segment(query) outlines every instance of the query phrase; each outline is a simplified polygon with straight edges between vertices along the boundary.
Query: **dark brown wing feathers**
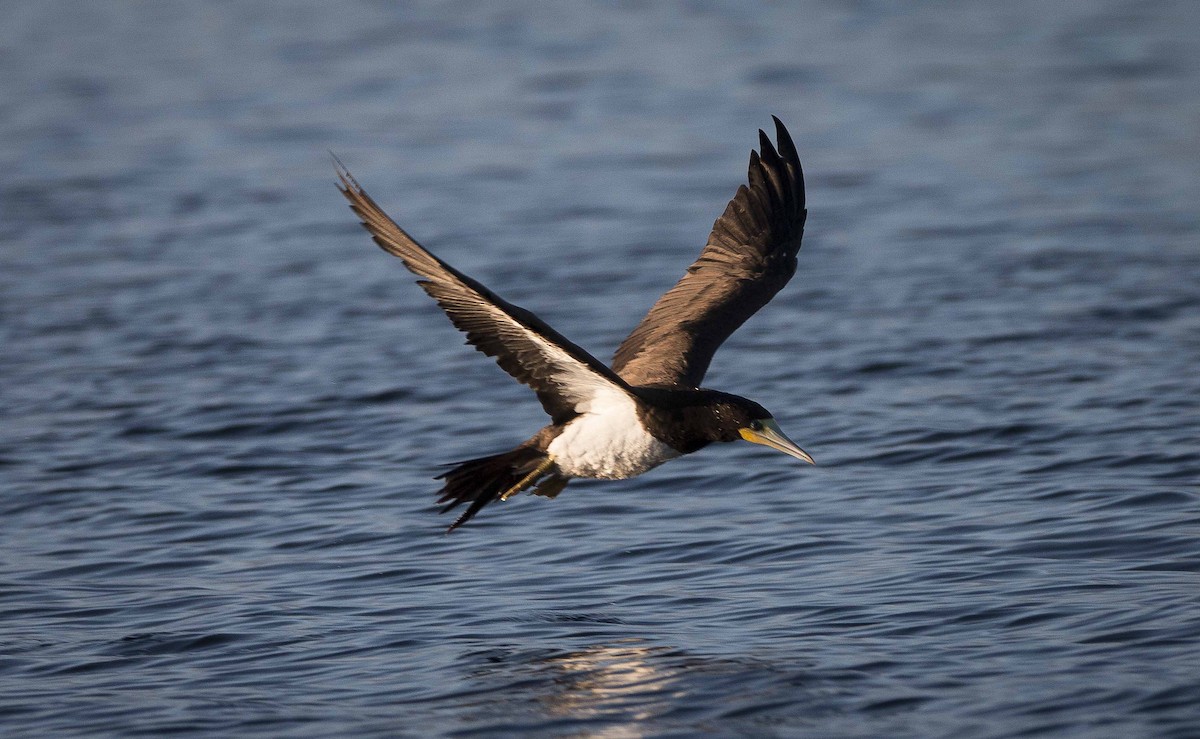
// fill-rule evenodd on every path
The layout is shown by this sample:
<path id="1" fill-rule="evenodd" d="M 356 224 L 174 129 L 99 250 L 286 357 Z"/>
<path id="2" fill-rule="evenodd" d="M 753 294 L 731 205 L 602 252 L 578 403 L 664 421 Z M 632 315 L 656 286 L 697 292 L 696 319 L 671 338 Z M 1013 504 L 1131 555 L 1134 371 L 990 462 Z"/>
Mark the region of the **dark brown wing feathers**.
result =
<path id="1" fill-rule="evenodd" d="M 763 131 L 759 131 L 760 152 L 751 151 L 747 184 L 740 186 L 713 228 L 704 250 L 675 286 L 665 293 L 617 350 L 612 368 L 630 384 L 698 388 L 717 349 L 733 332 L 766 303 L 786 284 L 794 273 L 807 213 L 802 169 L 794 143 L 783 124 L 774 117 L 778 150 Z"/>
<path id="2" fill-rule="evenodd" d="M 421 279 L 417 282 L 435 299 L 473 346 L 493 358 L 513 377 L 532 388 L 556 424 L 573 418 L 580 397 L 563 384 L 565 375 L 573 376 L 577 385 L 603 381 L 627 389 L 630 384 L 698 388 L 718 347 L 786 284 L 795 271 L 806 216 L 803 174 L 795 146 L 784 125 L 774 116 L 778 149 L 760 129 L 758 151 L 751 152 L 746 185 L 741 185 L 714 226 L 704 249 L 677 284 L 664 294 L 617 350 L 611 370 L 528 311 L 506 301 L 424 249 L 383 211 L 335 157 L 342 193 L 380 248 L 400 258 Z M 545 349 L 548 342 L 566 355 L 566 360 Z"/>
<path id="3" fill-rule="evenodd" d="M 341 191 L 378 246 L 401 259 L 410 270 L 421 278 L 418 283 L 447 314 L 454 325 L 466 334 L 468 342 L 486 355 L 494 357 L 502 369 L 534 390 L 546 411 L 556 423 L 562 423 L 576 415 L 575 407 L 585 390 L 572 390 L 572 378 L 576 387 L 596 382 L 606 382 L 625 388 L 625 383 L 601 362 L 565 338 L 531 312 L 507 302 L 480 283 L 450 266 L 423 248 L 392 220 L 369 196 L 335 157 Z M 551 344 L 567 356 L 556 357 L 545 345 Z"/>

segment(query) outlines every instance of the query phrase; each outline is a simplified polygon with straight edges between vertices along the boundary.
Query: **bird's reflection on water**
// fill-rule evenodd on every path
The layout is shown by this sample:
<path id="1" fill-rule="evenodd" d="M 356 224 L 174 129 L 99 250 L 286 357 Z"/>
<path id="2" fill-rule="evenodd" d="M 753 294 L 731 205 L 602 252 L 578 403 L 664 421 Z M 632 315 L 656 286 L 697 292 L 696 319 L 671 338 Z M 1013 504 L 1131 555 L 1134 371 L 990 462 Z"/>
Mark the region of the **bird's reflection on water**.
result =
<path id="1" fill-rule="evenodd" d="M 656 661 L 652 658 L 671 652 L 665 647 L 640 646 L 635 643 L 598 645 L 542 659 L 540 667 L 554 675 L 553 688 L 542 700 L 550 715 L 580 718 L 628 710 L 634 719 L 645 719 L 666 708 L 672 685 L 678 681 L 680 674 L 666 660 Z"/>
<path id="2" fill-rule="evenodd" d="M 787 701 L 810 705 L 804 696 L 815 689 L 828 700 L 831 686 L 807 666 L 785 667 L 758 659 L 703 656 L 640 638 L 608 638 L 573 649 L 522 649 L 502 647 L 468 653 L 462 658 L 471 665 L 467 678 L 468 693 L 474 697 L 469 723 L 515 731 L 553 731 L 599 737 L 638 737 L 674 728 L 703 727 L 716 720 L 727 726 L 742 720 L 737 705 L 747 703 L 770 711 L 786 693 Z"/>
<path id="3" fill-rule="evenodd" d="M 597 644 L 570 651 L 540 651 L 533 653 L 498 649 L 467 656 L 472 662 L 481 659 L 485 662 L 472 671 L 471 679 L 484 695 L 502 696 L 506 711 L 538 715 L 552 722 L 599 724 L 589 727 L 589 735 L 608 737 L 638 737 L 643 735 L 642 722 L 664 714 L 679 696 L 678 686 L 690 660 L 671 648 L 649 645 L 636 638 Z M 489 714 L 498 707 L 490 702 L 484 708 Z"/>

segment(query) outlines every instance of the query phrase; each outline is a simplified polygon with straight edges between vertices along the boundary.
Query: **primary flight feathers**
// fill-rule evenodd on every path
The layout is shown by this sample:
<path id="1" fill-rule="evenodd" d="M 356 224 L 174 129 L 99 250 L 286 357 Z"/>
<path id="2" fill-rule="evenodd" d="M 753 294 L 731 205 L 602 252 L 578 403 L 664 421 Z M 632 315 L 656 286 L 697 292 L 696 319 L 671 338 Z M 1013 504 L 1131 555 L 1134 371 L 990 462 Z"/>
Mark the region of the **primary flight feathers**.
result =
<path id="1" fill-rule="evenodd" d="M 341 163 L 336 162 L 343 193 L 379 247 L 403 260 L 408 269 L 422 278 L 418 283 L 447 314 L 454 325 L 466 334 L 468 342 L 486 355 L 495 357 L 499 366 L 516 379 L 534 390 L 547 413 L 558 423 L 576 414 L 576 406 L 588 400 L 598 386 L 626 387 L 625 382 L 599 360 L 568 340 L 531 312 L 506 301 L 475 280 L 443 262 L 426 250 L 397 225 L 368 195 Z"/>
<path id="2" fill-rule="evenodd" d="M 747 185 L 741 185 L 715 224 L 704 249 L 677 284 L 661 297 L 615 353 L 612 369 L 632 384 L 699 387 L 717 349 L 742 324 L 768 302 L 794 276 L 807 213 L 803 172 L 793 141 L 783 124 L 773 116 L 779 145 L 777 152 L 763 131 L 759 131 L 761 154 L 751 151 Z"/>
<path id="3" fill-rule="evenodd" d="M 785 436 L 762 406 L 738 396 L 698 388 L 717 349 L 741 324 L 768 302 L 794 275 L 806 217 L 804 179 L 796 148 L 783 124 L 774 116 L 778 148 L 759 130 L 760 152 L 751 151 L 747 184 L 741 185 L 713 228 L 705 248 L 676 285 L 663 295 L 617 350 L 611 369 L 528 311 L 505 301 L 479 282 L 453 268 L 418 244 L 377 205 L 335 156 L 341 192 L 380 248 L 400 258 L 470 343 L 535 392 L 552 423 L 512 451 L 466 462 L 443 476 L 442 500 L 448 510 L 467 501 L 472 505 L 450 528 L 461 525 L 489 502 L 537 485 L 537 492 L 552 498 L 574 477 L 622 478 L 637 475 L 674 457 L 695 451 L 711 442 L 741 439 L 768 445 L 811 463 L 811 458 Z"/>

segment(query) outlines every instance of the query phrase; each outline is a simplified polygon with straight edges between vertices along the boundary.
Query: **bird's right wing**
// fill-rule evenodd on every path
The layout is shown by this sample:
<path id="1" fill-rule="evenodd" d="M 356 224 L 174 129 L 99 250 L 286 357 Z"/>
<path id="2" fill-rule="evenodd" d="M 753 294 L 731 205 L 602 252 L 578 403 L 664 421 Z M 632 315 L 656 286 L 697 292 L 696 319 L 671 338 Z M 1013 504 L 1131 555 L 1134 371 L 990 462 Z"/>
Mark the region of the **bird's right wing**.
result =
<path id="1" fill-rule="evenodd" d="M 589 409 L 590 402 L 615 392 L 630 393 L 628 385 L 611 370 L 584 350 L 565 338 L 531 312 L 507 302 L 477 281 L 453 268 L 423 248 L 392 220 L 369 196 L 340 162 L 335 159 L 341 191 L 377 244 L 386 251 L 400 258 L 408 269 L 421 278 L 418 283 L 448 315 L 453 324 L 467 335 L 467 342 L 488 356 L 493 356 L 502 369 L 534 390 L 546 411 L 557 424 Z"/>
<path id="2" fill-rule="evenodd" d="M 768 302 L 794 275 L 806 217 L 804 179 L 796 148 L 783 124 L 775 117 L 778 152 L 763 132 L 759 130 L 761 154 L 751 151 L 747 185 L 740 186 L 721 217 L 717 219 L 704 249 L 677 284 L 662 296 L 618 349 L 611 368 L 632 385 L 654 385 L 698 388 L 717 349 L 735 330 Z"/>

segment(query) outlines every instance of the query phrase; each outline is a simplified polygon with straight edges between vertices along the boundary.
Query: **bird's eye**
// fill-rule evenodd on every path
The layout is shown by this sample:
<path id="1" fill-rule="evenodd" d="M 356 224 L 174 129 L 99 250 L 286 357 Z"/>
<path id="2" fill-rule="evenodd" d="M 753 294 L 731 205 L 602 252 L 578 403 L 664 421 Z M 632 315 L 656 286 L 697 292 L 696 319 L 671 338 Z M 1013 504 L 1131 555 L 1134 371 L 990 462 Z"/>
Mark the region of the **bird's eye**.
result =
<path id="1" fill-rule="evenodd" d="M 764 426 L 762 422 L 758 420 L 754 420 L 750 423 L 749 427 L 752 431 L 759 432 L 763 430 Z"/>

